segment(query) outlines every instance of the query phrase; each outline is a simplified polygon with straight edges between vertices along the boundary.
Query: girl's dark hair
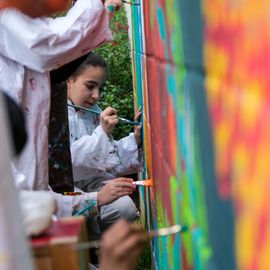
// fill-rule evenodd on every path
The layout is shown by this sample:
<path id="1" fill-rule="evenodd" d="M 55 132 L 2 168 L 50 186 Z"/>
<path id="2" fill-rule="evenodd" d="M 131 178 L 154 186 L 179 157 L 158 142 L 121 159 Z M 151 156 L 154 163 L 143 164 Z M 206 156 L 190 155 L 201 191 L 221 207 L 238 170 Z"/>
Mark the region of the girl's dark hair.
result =
<path id="1" fill-rule="evenodd" d="M 78 68 L 75 71 L 71 76 L 72 79 L 76 78 L 82 74 L 85 70 L 91 66 L 95 67 L 98 66 L 104 68 L 106 71 L 107 79 L 109 76 L 109 72 L 107 64 L 105 60 L 99 55 L 93 52 L 91 52 Z"/>

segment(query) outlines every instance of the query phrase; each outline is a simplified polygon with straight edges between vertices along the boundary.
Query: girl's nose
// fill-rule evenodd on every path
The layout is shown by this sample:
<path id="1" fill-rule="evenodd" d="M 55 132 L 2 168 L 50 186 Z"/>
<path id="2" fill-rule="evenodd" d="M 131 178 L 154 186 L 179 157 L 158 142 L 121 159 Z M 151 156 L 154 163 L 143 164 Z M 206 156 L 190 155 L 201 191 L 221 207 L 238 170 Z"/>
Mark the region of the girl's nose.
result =
<path id="1" fill-rule="evenodd" d="M 99 90 L 100 89 L 95 89 L 91 94 L 92 101 L 93 99 L 96 103 L 98 101 L 100 97 Z"/>

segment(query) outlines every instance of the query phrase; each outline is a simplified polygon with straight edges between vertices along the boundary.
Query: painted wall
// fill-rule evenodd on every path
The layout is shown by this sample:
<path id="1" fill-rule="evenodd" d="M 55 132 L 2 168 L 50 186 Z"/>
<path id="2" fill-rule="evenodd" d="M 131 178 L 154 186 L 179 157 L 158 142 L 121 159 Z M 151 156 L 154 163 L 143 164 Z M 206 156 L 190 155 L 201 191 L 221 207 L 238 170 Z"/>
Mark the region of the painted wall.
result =
<path id="1" fill-rule="evenodd" d="M 153 180 L 153 188 L 141 188 L 143 217 L 149 228 L 163 227 L 177 224 L 187 225 L 189 230 L 185 233 L 171 237 L 154 239 L 152 243 L 153 260 L 157 269 L 214 269 L 218 270 L 251 269 L 270 269 L 268 211 L 269 207 L 268 191 L 270 168 L 267 155 L 270 151 L 267 140 L 270 130 L 268 126 L 269 111 L 267 91 L 270 81 L 268 64 L 270 39 L 270 2 L 266 0 L 251 1 L 189 0 L 157 0 L 147 1 L 141 0 L 140 5 L 133 5 L 131 9 L 132 50 L 136 106 L 142 106 L 144 110 L 144 135 L 146 164 L 143 178 Z"/>
<path id="2" fill-rule="evenodd" d="M 269 98 L 270 80 L 269 74 L 270 66 L 270 2 L 266 0 L 252 1 L 211 1 L 205 1 L 205 59 L 207 75 L 205 84 L 207 89 L 209 105 L 214 133 L 214 140 L 216 148 L 216 165 L 218 177 L 219 194 L 224 199 L 230 199 L 234 202 L 235 220 L 235 243 L 237 263 L 240 269 L 270 269 L 270 219 L 269 212 L 270 202 L 269 198 L 270 170 L 268 157 L 270 148 L 269 140 L 270 130 L 269 120 L 270 114 Z"/>

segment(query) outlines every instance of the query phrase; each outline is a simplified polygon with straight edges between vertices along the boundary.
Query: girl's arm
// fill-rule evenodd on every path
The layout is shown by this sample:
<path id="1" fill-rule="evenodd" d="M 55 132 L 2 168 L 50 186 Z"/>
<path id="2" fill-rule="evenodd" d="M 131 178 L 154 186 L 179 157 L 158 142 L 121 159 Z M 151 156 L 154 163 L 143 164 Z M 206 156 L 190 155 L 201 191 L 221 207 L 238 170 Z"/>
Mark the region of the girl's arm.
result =
<path id="1" fill-rule="evenodd" d="M 74 181 L 78 181 L 92 177 L 98 172 L 103 171 L 108 171 L 108 166 L 106 162 L 106 158 L 109 154 L 110 150 L 111 140 L 104 131 L 100 125 L 94 131 L 92 135 L 85 135 L 77 140 L 72 142 L 70 147 L 71 151 L 73 172 Z"/>
<path id="2" fill-rule="evenodd" d="M 56 214 L 58 218 L 65 217 L 69 217 L 73 215 L 75 213 L 85 208 L 87 205 L 92 204 L 92 207 L 88 210 L 84 212 L 84 215 L 89 216 L 95 216 L 100 213 L 99 212 L 97 202 L 97 192 L 93 192 L 87 193 L 81 192 L 81 195 L 72 196 L 64 195 L 57 193 L 55 193 L 49 186 L 49 191 L 54 198 L 55 198 L 57 206 L 57 210 Z"/>
<path id="3" fill-rule="evenodd" d="M 97 47 L 104 42 L 110 40 L 112 37 L 108 24 L 108 15 L 101 1 L 99 0 L 78 0 L 74 6 L 69 11 L 66 16 L 54 19 L 50 18 L 38 18 L 34 19 L 22 14 L 19 11 L 11 9 L 4 10 L 0 12 L 0 21 L 1 25 L 0 32 L 0 38 L 1 54 L 31 69 L 41 72 L 45 72 L 59 67 L 66 63 L 87 53 Z"/>
<path id="4" fill-rule="evenodd" d="M 110 173 L 116 177 L 136 173 L 142 170 L 143 166 L 142 149 L 138 149 L 137 143 L 133 133 L 126 137 L 118 141 L 114 141 L 108 137 L 106 133 L 103 130 L 99 125 L 91 136 L 86 135 L 71 143 L 71 150 L 73 173 L 74 181 L 78 181 L 92 177 L 94 177 L 101 171 Z"/>

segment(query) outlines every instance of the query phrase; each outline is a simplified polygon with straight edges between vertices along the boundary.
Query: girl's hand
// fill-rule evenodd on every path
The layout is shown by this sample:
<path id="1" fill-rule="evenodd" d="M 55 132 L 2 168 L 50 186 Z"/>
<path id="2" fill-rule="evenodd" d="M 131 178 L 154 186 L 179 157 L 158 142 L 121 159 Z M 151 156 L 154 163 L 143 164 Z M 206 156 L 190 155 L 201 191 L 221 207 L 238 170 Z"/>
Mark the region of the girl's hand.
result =
<path id="1" fill-rule="evenodd" d="M 142 124 L 140 123 L 140 125 L 135 125 L 134 128 L 134 134 L 138 147 L 140 147 L 142 142 Z M 141 108 L 139 108 L 136 113 L 134 119 L 135 123 L 136 122 L 141 122 L 142 111 Z"/>
<path id="2" fill-rule="evenodd" d="M 108 204 L 114 201 L 120 197 L 127 195 L 131 195 L 136 188 L 136 187 L 133 183 L 132 185 L 133 179 L 127 178 L 117 178 L 107 182 L 98 193 L 97 196 L 97 200 L 98 206 L 100 206 Z"/>
<path id="3" fill-rule="evenodd" d="M 114 128 L 118 123 L 119 121 L 117 116 L 117 112 L 114 108 L 110 107 L 108 107 L 103 111 L 102 112 L 100 116 L 101 124 L 101 125 L 106 134 L 109 136 L 112 134 Z"/>
<path id="4" fill-rule="evenodd" d="M 114 12 L 120 9 L 121 5 L 122 5 L 122 1 L 120 0 L 107 0 L 104 5 L 108 13 L 110 19 L 114 16 Z"/>
<path id="5" fill-rule="evenodd" d="M 140 254 L 143 250 L 150 238 L 141 225 L 137 224 L 133 224 L 123 220 L 120 220 L 113 225 L 103 234 L 101 242 L 101 247 L 100 270 L 132 270 L 136 268 L 138 262 L 138 258 Z"/>

